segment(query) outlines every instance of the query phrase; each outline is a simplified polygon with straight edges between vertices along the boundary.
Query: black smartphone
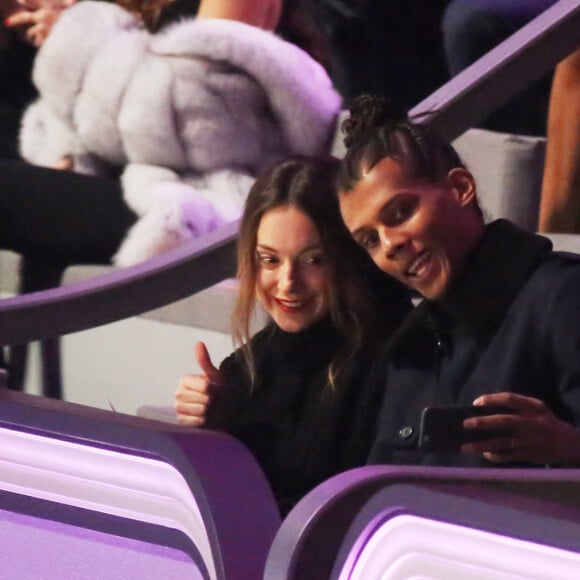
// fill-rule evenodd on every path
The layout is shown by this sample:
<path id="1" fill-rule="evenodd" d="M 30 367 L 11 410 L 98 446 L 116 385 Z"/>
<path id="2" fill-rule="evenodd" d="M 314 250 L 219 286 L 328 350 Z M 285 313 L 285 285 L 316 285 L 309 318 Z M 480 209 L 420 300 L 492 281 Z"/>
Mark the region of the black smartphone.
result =
<path id="1" fill-rule="evenodd" d="M 509 430 L 502 429 L 498 430 L 485 429 L 471 430 L 463 428 L 463 421 L 469 417 L 505 414 L 514 414 L 513 410 L 508 407 L 496 405 L 478 406 L 431 406 L 424 409 L 421 416 L 419 439 L 419 448 L 426 451 L 441 452 L 458 452 L 463 443 L 484 441 L 493 438 L 510 436 Z"/>

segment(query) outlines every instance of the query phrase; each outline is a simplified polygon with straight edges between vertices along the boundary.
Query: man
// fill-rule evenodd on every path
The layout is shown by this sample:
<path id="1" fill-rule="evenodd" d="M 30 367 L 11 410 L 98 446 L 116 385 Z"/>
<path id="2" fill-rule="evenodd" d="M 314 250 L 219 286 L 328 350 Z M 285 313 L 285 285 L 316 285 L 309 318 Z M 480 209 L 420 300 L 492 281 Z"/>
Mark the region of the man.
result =
<path id="1" fill-rule="evenodd" d="M 486 226 L 477 202 L 475 181 L 450 145 L 424 127 L 410 123 L 403 112 L 390 110 L 386 101 L 366 96 L 353 103 L 351 117 L 345 124 L 347 152 L 338 191 L 343 219 L 356 241 L 367 250 L 377 266 L 425 298 L 398 331 L 387 349 L 385 395 L 376 441 L 370 456 L 370 462 L 479 465 L 490 461 L 569 465 L 580 465 L 580 432 L 572 425 L 580 423 L 580 256 L 552 253 L 550 240 L 523 231 L 503 219 Z M 463 455 L 429 453 L 417 448 L 421 411 L 431 405 L 504 405 L 510 411 L 465 420 L 466 429 L 493 429 L 498 432 L 482 441 L 462 445 Z"/>

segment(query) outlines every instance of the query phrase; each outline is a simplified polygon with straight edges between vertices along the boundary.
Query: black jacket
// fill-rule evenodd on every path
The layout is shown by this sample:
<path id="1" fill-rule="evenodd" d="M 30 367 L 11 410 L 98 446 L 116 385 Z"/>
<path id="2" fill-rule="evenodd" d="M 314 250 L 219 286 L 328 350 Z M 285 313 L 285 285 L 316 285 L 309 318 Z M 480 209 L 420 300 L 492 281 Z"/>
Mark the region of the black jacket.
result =
<path id="1" fill-rule="evenodd" d="M 305 494 L 327 478 L 344 470 L 365 464 L 373 437 L 383 386 L 366 379 L 371 365 L 370 353 L 360 355 L 346 376 L 333 388 L 327 381 L 328 365 L 344 342 L 329 320 L 325 320 L 302 332 L 288 334 L 271 323 L 251 340 L 255 357 L 257 382 L 251 385 L 239 350 L 224 360 L 220 368 L 226 378 L 224 389 L 219 389 L 208 411 L 206 427 L 227 431 L 243 442 L 255 456 L 267 476 L 283 515 Z"/>
<path id="2" fill-rule="evenodd" d="M 369 463 L 460 465 L 486 464 L 485 460 L 466 456 L 424 453 L 417 448 L 420 415 L 423 408 L 434 403 L 469 405 L 481 394 L 509 391 L 542 399 L 562 419 L 580 426 L 580 255 L 552 252 L 550 240 L 526 232 L 501 219 L 487 226 L 484 238 L 468 260 L 467 269 L 443 300 L 433 303 L 423 301 L 396 333 L 387 350 L 386 361 L 387 380 L 377 437 L 370 454 Z"/>

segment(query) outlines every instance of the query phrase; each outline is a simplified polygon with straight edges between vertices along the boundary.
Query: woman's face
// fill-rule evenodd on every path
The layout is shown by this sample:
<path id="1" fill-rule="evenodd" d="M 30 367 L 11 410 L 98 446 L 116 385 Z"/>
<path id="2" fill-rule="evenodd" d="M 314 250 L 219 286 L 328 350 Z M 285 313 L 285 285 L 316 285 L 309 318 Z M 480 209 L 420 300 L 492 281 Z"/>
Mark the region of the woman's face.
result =
<path id="1" fill-rule="evenodd" d="M 440 299 L 448 290 L 452 282 L 461 271 L 466 257 L 483 231 L 483 222 L 472 207 L 475 195 L 475 185 L 471 174 L 463 169 L 454 169 L 439 183 L 433 184 L 407 174 L 400 164 L 390 158 L 385 158 L 364 174 L 352 190 L 340 195 L 341 213 L 348 228 L 355 239 L 370 255 L 379 268 L 429 299 L 434 300 Z"/>
<path id="2" fill-rule="evenodd" d="M 258 228 L 256 253 L 257 267 L 256 294 L 264 308 L 277 325 L 286 332 L 296 332 L 306 329 L 324 317 L 328 311 L 328 269 L 323 252 L 321 241 L 318 231 L 311 219 L 298 209 L 290 205 L 271 210 L 263 215 Z"/>

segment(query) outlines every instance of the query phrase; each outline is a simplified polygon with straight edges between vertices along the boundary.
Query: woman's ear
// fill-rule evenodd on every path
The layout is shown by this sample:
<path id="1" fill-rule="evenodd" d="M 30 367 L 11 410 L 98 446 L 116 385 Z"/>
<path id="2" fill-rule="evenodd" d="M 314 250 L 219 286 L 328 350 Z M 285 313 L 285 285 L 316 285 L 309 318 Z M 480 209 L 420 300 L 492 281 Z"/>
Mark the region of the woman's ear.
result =
<path id="1" fill-rule="evenodd" d="M 462 207 L 466 207 L 472 203 L 476 202 L 476 186 L 474 177 L 467 169 L 458 167 L 451 169 L 447 175 L 447 181 L 458 202 Z"/>

